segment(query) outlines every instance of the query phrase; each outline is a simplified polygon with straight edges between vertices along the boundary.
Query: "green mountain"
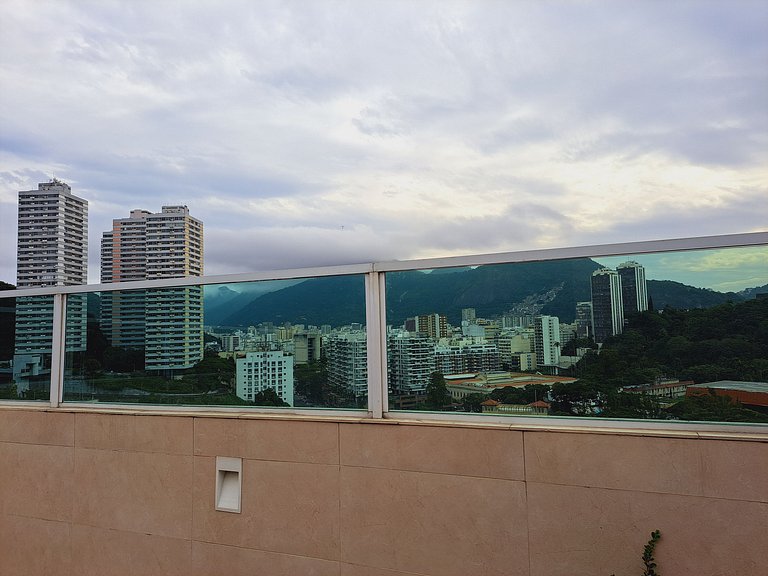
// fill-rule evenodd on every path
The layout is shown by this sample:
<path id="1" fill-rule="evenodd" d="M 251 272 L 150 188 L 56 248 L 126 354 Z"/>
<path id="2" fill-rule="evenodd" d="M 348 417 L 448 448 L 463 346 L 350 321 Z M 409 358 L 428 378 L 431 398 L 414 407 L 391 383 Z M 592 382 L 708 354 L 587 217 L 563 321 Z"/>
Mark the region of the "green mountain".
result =
<path id="1" fill-rule="evenodd" d="M 755 298 L 760 294 L 768 294 L 768 284 L 766 284 L 761 286 L 750 288 L 740 291 L 739 294 L 745 299 L 751 299 Z"/>
<path id="2" fill-rule="evenodd" d="M 479 317 L 488 317 L 504 313 L 528 297 L 536 296 L 542 313 L 557 314 L 566 321 L 573 320 L 575 302 L 590 299 L 589 279 L 592 272 L 601 266 L 588 259 L 561 261 L 526 263 L 513 265 L 492 265 L 475 268 L 465 268 L 449 273 L 425 273 L 418 271 L 399 272 L 387 274 L 387 322 L 400 325 L 407 317 L 434 312 L 446 314 L 451 322 L 457 324 L 461 321 L 461 308 L 474 307 Z M 364 323 L 364 280 L 359 276 L 315 278 L 256 298 L 241 308 L 229 306 L 230 315 L 220 315 L 220 322 L 213 322 L 206 308 L 206 324 L 245 326 L 268 321 L 279 323 L 289 321 L 293 323 L 340 325 L 353 322 Z"/>
<path id="3" fill-rule="evenodd" d="M 230 315 L 222 315 L 222 320 L 219 325 L 228 326 L 244 326 L 255 325 L 262 322 L 272 322 L 276 324 L 282 324 L 286 322 L 317 325 L 327 324 L 340 325 L 356 322 L 365 323 L 364 279 L 362 276 L 337 276 L 315 278 L 272 292 L 258 296 L 242 308 L 230 308 Z M 205 324 L 215 324 L 210 321 L 206 310 Z"/>
<path id="4" fill-rule="evenodd" d="M 411 271 L 388 273 L 386 279 L 387 323 L 400 326 L 406 318 L 421 314 L 438 312 L 446 315 L 453 325 L 460 324 L 462 308 L 474 307 L 478 317 L 493 317 L 515 309 L 519 314 L 536 312 L 557 316 L 564 322 L 573 322 L 576 302 L 590 300 L 590 280 L 592 272 L 602 266 L 588 258 L 557 261 L 536 262 L 454 269 L 449 273 Z M 216 309 L 210 309 L 206 303 L 206 325 L 247 326 L 263 322 L 343 325 L 351 322 L 365 323 L 364 282 L 362 276 L 315 278 L 262 295 L 224 295 Z M 669 281 L 649 280 L 648 291 L 656 310 L 670 307 L 680 309 L 707 308 L 728 302 L 741 302 L 745 297 L 736 293 L 722 293 Z"/>
<path id="5" fill-rule="evenodd" d="M 707 289 L 703 289 L 668 280 L 648 280 L 647 285 L 649 297 L 652 301 L 654 309 L 659 310 L 669 307 L 680 309 L 688 309 L 707 308 L 728 302 L 742 302 L 745 298 L 740 294 L 732 292 L 722 293 Z"/>

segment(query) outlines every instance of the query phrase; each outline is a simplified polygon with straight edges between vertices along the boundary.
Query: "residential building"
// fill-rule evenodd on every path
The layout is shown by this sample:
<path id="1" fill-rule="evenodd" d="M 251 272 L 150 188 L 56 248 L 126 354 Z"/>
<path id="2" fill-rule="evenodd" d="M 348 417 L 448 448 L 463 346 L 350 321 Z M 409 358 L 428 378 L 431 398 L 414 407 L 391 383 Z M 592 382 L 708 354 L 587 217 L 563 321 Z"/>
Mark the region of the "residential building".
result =
<path id="1" fill-rule="evenodd" d="M 471 372 L 486 372 L 498 370 L 500 365 L 498 348 L 493 344 L 485 341 L 459 340 L 444 344 L 439 344 L 434 347 L 435 369 L 445 375 L 463 374 Z"/>
<path id="2" fill-rule="evenodd" d="M 88 201 L 72 194 L 70 186 L 60 180 L 54 179 L 47 183 L 40 183 L 36 190 L 20 191 L 18 195 L 17 285 L 19 289 L 35 287 L 80 285 L 87 283 L 88 228 Z M 50 358 L 52 347 L 53 298 L 49 297 L 17 297 L 16 302 L 16 318 L 13 372 L 18 392 L 24 392 L 29 389 L 31 378 L 50 373 Z M 66 352 L 82 352 L 86 349 L 87 327 L 87 298 L 82 295 L 70 295 L 67 304 L 67 326 L 65 348 Z"/>
<path id="3" fill-rule="evenodd" d="M 328 336 L 326 340 L 326 352 L 329 384 L 349 390 L 358 398 L 366 397 L 368 392 L 367 351 L 367 337 L 365 331 L 357 330 L 358 331 L 340 332 Z"/>
<path id="4" fill-rule="evenodd" d="M 594 333 L 592 322 L 592 303 L 588 301 L 586 302 L 577 302 L 576 307 L 575 321 L 577 328 L 577 338 L 584 339 L 589 337 L 593 337 Z"/>
<path id="5" fill-rule="evenodd" d="M 389 385 L 394 395 L 406 395 L 417 394 L 425 392 L 431 374 L 435 371 L 434 342 L 422 333 L 412 333 L 405 331 L 399 331 L 389 335 L 387 345 Z"/>
<path id="6" fill-rule="evenodd" d="M 274 390 L 281 399 L 292 407 L 294 403 L 294 358 L 280 350 L 248 352 L 242 357 L 236 359 L 236 395 L 246 401 L 254 401 L 257 394 L 270 388 Z"/>
<path id="7" fill-rule="evenodd" d="M 405 330 L 412 332 L 421 333 L 434 340 L 447 337 L 449 335 L 447 318 L 444 314 L 433 313 L 420 315 L 406 320 L 405 326 Z"/>
<path id="8" fill-rule="evenodd" d="M 624 321 L 621 284 L 621 278 L 615 270 L 604 268 L 593 272 L 591 279 L 592 324 L 594 332 L 594 338 L 596 342 L 601 343 L 611 336 L 619 334 L 623 331 L 623 325 Z"/>
<path id="9" fill-rule="evenodd" d="M 536 357 L 537 365 L 541 367 L 556 367 L 560 359 L 560 352 L 561 344 L 559 319 L 554 316 L 540 315 L 535 317 L 534 322 L 534 346 Z"/>
<path id="10" fill-rule="evenodd" d="M 113 347 L 145 349 L 145 369 L 156 371 L 184 369 L 194 366 L 203 356 L 203 290 L 199 285 L 181 288 L 104 292 L 102 299 L 102 329 Z M 186 206 L 163 206 L 161 213 L 153 213 L 146 210 L 132 210 L 128 218 L 113 220 L 113 230 L 103 233 L 101 245 L 101 279 L 102 283 L 199 276 L 203 274 L 203 223 L 191 216 Z"/>
<path id="11" fill-rule="evenodd" d="M 88 201 L 72 194 L 70 185 L 53 178 L 49 183 L 40 183 L 37 190 L 19 191 L 18 203 L 17 284 L 18 288 L 87 284 L 88 228 Z"/>
<path id="12" fill-rule="evenodd" d="M 634 261 L 629 261 L 619 265 L 616 269 L 621 281 L 622 300 L 624 317 L 630 314 L 644 311 L 648 309 L 648 301 L 647 286 L 644 267 Z"/>
<path id="13" fill-rule="evenodd" d="M 519 368 L 519 366 L 513 368 L 514 359 L 513 356 L 523 353 L 528 353 L 533 351 L 534 330 L 526 329 L 517 329 L 502 332 L 497 339 L 497 345 L 499 352 L 499 359 L 501 364 L 506 366 L 510 369 Z"/>
<path id="14" fill-rule="evenodd" d="M 320 360 L 322 356 L 322 334 L 320 330 L 316 329 L 312 329 L 293 334 L 294 360 L 296 364 L 306 364 L 311 362 L 315 362 Z"/>

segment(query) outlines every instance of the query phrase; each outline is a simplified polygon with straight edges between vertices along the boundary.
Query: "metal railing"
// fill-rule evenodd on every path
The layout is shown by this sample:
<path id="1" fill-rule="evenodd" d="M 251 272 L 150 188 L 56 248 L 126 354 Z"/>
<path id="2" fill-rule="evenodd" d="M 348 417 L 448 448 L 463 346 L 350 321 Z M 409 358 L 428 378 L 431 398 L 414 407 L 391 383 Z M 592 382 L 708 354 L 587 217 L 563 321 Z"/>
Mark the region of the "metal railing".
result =
<path id="1" fill-rule="evenodd" d="M 367 409 L 338 411 L 312 408 L 273 408 L 257 406 L 191 406 L 143 405 L 114 403 L 112 407 L 129 407 L 134 410 L 160 410 L 238 412 L 259 412 L 289 414 L 321 414 L 329 416 L 354 416 L 364 418 L 404 418 L 440 421 L 486 422 L 543 427 L 583 426 L 631 429 L 664 429 L 705 431 L 729 431 L 768 433 L 767 425 L 607 419 L 572 417 L 539 417 L 484 415 L 454 412 L 394 412 L 390 410 L 388 394 L 386 279 L 388 273 L 418 270 L 538 262 L 570 259 L 649 254 L 728 248 L 768 246 L 768 231 L 716 236 L 648 241 L 462 256 L 266 271 L 241 274 L 178 278 L 88 285 L 27 288 L 0 292 L 0 298 L 11 298 L 53 295 L 53 309 L 50 408 L 62 408 L 64 395 L 65 349 L 67 297 L 74 294 L 219 285 L 234 283 L 314 278 L 334 276 L 364 275 L 368 379 Z M 40 405 L 20 400 L 4 400 L 0 405 Z M 66 407 L 93 408 L 93 404 L 66 401 Z"/>

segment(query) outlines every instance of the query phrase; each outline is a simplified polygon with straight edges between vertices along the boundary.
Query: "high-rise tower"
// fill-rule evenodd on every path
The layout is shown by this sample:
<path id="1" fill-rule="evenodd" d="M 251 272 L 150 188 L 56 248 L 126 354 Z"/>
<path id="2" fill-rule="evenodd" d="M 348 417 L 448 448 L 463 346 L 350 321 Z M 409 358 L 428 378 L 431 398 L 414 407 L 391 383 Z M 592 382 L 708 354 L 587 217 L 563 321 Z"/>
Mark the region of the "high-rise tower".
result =
<path id="1" fill-rule="evenodd" d="M 592 321 L 595 342 L 604 343 L 607 338 L 622 332 L 624 319 L 622 299 L 621 278 L 615 270 L 604 268 L 592 273 L 591 283 Z"/>
<path id="2" fill-rule="evenodd" d="M 70 186 L 54 178 L 50 183 L 40 183 L 37 190 L 20 191 L 18 206 L 17 283 L 17 288 L 87 284 L 88 228 L 88 202 L 72 194 Z"/>
<path id="3" fill-rule="evenodd" d="M 105 292 L 102 304 L 102 327 L 114 347 L 145 348 L 145 369 L 150 370 L 168 370 L 190 368 L 202 358 L 203 350 L 202 324 L 203 320 L 202 287 L 193 287 Z M 128 218 L 114 220 L 112 230 L 103 234 L 101 246 L 101 282 L 117 282 L 198 276 L 203 274 L 203 223 L 190 215 L 187 206 L 164 206 L 159 214 L 143 210 L 133 210 Z"/>
<path id="4" fill-rule="evenodd" d="M 537 362 L 537 366 L 557 366 L 560 361 L 560 351 L 561 341 L 559 319 L 554 316 L 540 315 L 535 317 L 534 332 L 534 343 Z"/>
<path id="5" fill-rule="evenodd" d="M 633 261 L 629 261 L 617 266 L 617 272 L 621 279 L 623 311 L 625 317 L 629 314 L 644 311 L 648 309 L 648 302 L 647 287 L 644 267 Z"/>
<path id="6" fill-rule="evenodd" d="M 54 178 L 49 183 L 39 183 L 37 190 L 19 191 L 18 204 L 17 288 L 78 285 L 87 283 L 88 227 L 88 202 L 72 194 L 70 186 Z M 18 391 L 23 392 L 29 388 L 29 380 L 25 375 L 42 375 L 49 371 L 52 340 L 53 299 L 49 297 L 18 297 L 16 303 L 16 319 L 14 373 Z M 85 350 L 87 330 L 86 300 L 84 295 L 69 295 L 67 302 L 67 326 L 65 348 L 68 353 Z"/>
<path id="7" fill-rule="evenodd" d="M 579 338 L 593 337 L 592 318 L 592 302 L 577 302 L 576 307 L 575 321 L 577 329 L 576 337 Z"/>

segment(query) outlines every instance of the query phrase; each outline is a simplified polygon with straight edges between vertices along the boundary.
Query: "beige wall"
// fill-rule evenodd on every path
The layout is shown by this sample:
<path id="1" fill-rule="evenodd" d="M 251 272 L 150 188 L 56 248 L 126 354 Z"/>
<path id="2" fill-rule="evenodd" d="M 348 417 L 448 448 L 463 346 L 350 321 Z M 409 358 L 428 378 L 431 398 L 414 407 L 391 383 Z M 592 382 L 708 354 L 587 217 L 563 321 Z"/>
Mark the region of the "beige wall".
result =
<path id="1" fill-rule="evenodd" d="M 372 422 L 116 414 L 0 408 L 0 575 L 145 575 L 352 576 L 641 575 L 641 550 L 651 530 L 660 529 L 663 535 L 657 549 L 659 572 L 665 576 L 768 575 L 768 442 L 667 435 L 650 436 L 525 430 L 506 427 L 460 427 Z M 214 511 L 214 464 L 216 455 L 243 457 L 243 502 L 241 515 Z"/>

